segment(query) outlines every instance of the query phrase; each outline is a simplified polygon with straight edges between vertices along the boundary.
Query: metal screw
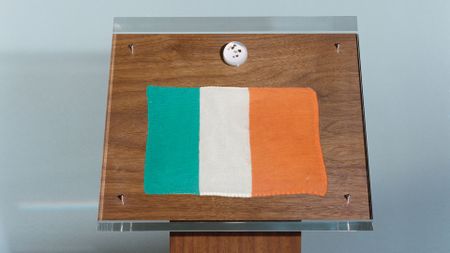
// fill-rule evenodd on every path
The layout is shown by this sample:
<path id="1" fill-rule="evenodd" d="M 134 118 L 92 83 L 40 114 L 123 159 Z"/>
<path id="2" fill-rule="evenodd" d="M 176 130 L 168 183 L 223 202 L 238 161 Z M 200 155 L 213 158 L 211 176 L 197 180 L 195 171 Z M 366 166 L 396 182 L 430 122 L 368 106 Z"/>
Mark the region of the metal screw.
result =
<path id="1" fill-rule="evenodd" d="M 118 197 L 122 204 L 123 205 L 125 205 L 125 195 L 123 194 L 121 194 L 116 197 Z"/>
<path id="2" fill-rule="evenodd" d="M 131 52 L 131 54 L 134 54 L 134 44 L 129 44 L 128 47 Z"/>
<path id="3" fill-rule="evenodd" d="M 341 43 L 335 43 L 336 51 L 337 53 L 341 53 L 340 52 Z"/>
<path id="4" fill-rule="evenodd" d="M 350 203 L 351 199 L 351 195 L 349 194 L 345 194 L 344 196 L 346 200 L 346 205 L 348 206 Z"/>

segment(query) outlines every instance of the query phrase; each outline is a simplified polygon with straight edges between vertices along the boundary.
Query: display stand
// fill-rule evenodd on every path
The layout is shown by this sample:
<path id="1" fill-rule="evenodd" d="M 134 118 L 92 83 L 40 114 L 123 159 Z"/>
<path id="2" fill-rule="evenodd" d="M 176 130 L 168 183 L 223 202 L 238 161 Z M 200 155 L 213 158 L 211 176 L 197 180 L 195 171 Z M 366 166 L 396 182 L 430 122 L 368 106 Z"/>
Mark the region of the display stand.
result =
<path id="1" fill-rule="evenodd" d="M 104 156 L 99 213 L 99 230 L 110 231 L 138 231 L 161 230 L 171 231 L 171 252 L 300 252 L 300 232 L 306 230 L 327 230 L 346 231 L 371 230 L 372 218 L 368 175 L 358 42 L 355 17 L 294 17 L 256 18 L 115 18 L 106 126 Z M 328 178 L 328 193 L 323 197 L 308 195 L 292 195 L 250 198 L 236 198 L 184 195 L 150 195 L 143 192 L 143 181 L 147 120 L 146 88 L 149 84 L 188 87 L 215 86 L 260 87 L 312 87 L 318 95 L 320 115 L 320 137 Z M 221 59 L 221 48 L 230 41 L 240 41 L 247 46 L 249 54 L 247 62 L 239 67 L 229 67 Z"/>

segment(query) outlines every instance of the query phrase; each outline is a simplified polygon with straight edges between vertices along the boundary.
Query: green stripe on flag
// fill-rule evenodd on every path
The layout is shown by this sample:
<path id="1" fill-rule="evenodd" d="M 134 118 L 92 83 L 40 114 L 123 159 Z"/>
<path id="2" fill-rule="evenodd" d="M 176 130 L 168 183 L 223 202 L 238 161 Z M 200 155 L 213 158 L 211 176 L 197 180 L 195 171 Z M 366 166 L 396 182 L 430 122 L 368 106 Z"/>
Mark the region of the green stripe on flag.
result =
<path id="1" fill-rule="evenodd" d="M 147 90 L 148 114 L 148 130 L 144 177 L 144 191 L 148 194 L 199 194 L 199 105 L 199 88 L 181 88 L 149 86 Z"/>

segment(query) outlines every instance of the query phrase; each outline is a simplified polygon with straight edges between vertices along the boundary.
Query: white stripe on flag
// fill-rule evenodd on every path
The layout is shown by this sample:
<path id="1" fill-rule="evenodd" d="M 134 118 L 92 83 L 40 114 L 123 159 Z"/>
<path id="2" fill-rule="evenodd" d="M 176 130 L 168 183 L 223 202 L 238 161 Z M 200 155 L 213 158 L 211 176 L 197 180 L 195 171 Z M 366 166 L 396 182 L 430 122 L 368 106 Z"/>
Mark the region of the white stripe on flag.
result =
<path id="1" fill-rule="evenodd" d="M 204 87 L 200 89 L 200 129 L 199 152 L 199 173 L 200 195 L 211 195 L 245 197 L 250 197 L 252 190 L 252 179 L 249 132 L 249 92 L 247 88 L 232 88 Z"/>

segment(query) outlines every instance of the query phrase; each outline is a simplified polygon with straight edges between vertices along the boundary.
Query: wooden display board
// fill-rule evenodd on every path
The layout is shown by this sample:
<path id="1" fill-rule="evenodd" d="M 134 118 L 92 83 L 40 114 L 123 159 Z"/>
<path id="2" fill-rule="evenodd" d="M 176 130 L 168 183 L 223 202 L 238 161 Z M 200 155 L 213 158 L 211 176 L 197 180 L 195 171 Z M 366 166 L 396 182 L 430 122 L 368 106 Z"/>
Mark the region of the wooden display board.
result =
<path id="1" fill-rule="evenodd" d="M 105 140 L 99 215 L 99 220 L 186 220 L 217 221 L 251 220 L 371 220 L 371 211 L 365 141 L 363 106 L 362 102 L 357 34 L 114 34 L 113 41 Z M 271 87 L 311 87 L 316 91 L 319 101 L 321 142 L 328 178 L 328 191 L 325 197 L 302 195 L 245 198 L 181 195 L 148 195 L 144 193 L 143 182 L 147 127 L 147 111 L 146 88 L 149 84 L 165 86 L 195 87 L 206 86 Z M 249 53 L 248 61 L 238 68 L 225 65 L 221 58 L 221 48 L 230 41 L 240 41 L 247 46 Z"/>

